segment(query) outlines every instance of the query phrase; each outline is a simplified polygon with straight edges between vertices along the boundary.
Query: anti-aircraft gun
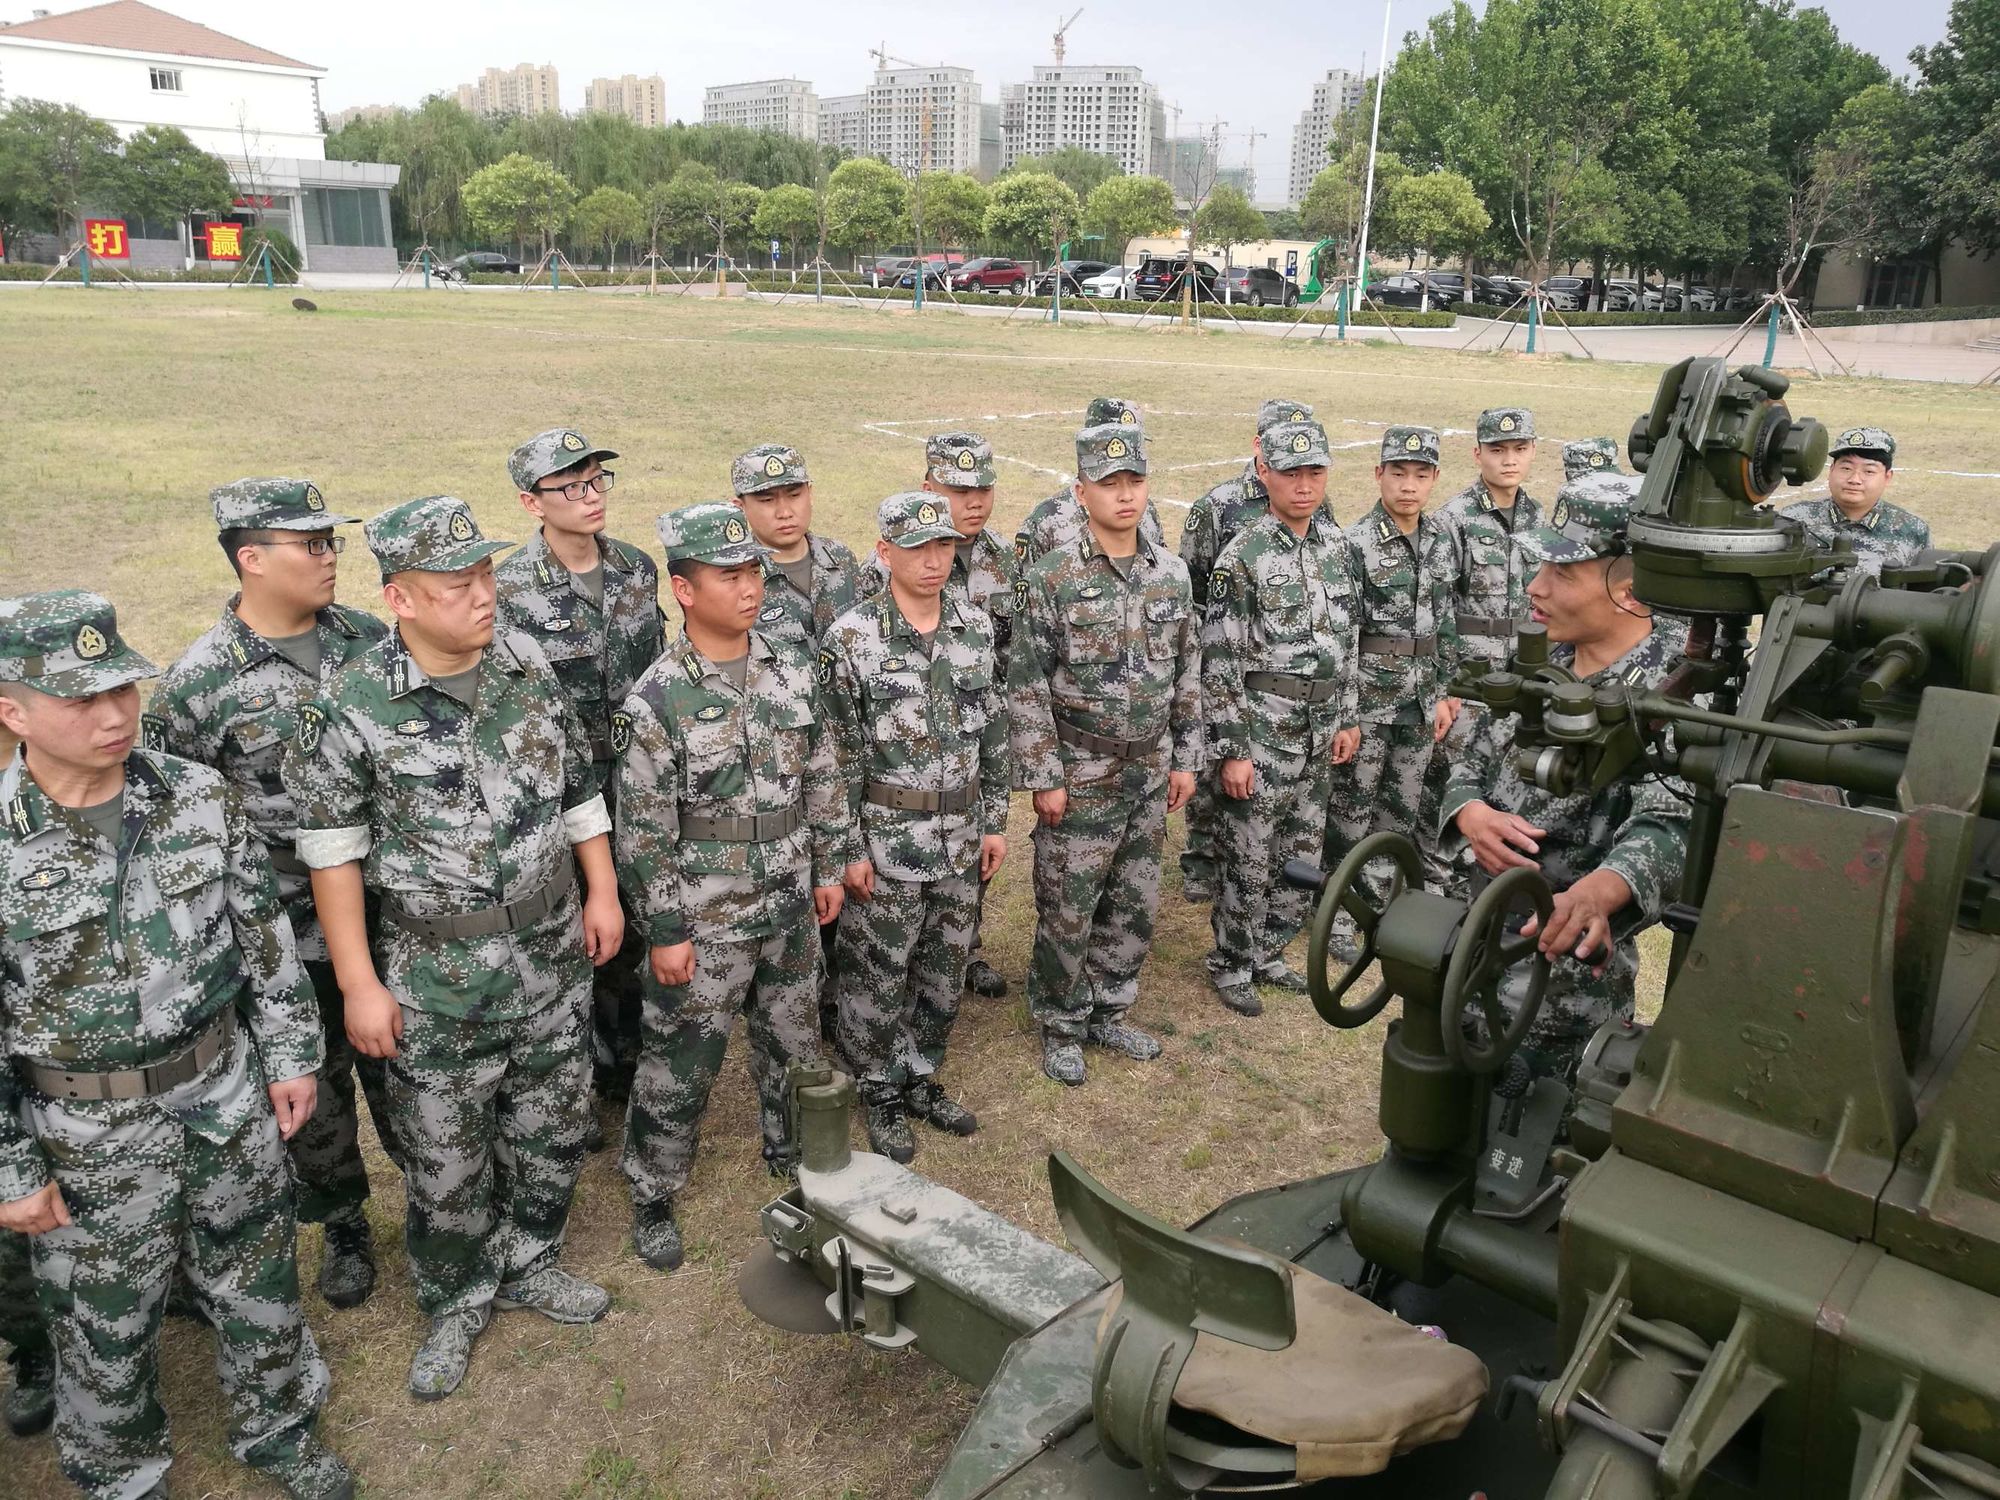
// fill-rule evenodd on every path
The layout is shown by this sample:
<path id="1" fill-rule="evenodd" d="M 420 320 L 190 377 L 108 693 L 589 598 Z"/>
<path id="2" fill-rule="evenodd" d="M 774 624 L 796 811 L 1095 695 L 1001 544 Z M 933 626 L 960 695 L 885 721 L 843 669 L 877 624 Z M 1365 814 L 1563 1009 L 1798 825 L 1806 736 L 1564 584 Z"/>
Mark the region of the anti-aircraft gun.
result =
<path id="1" fill-rule="evenodd" d="M 1467 901 L 1425 888 L 1418 852 L 1397 833 L 1367 840 L 1334 872 L 1286 871 L 1320 892 L 1308 957 L 1313 1004 L 1332 1025 L 1363 1026 L 1400 999 L 1382 1040 L 1381 1156 L 1366 1166 L 1239 1197 L 1182 1231 L 1133 1209 L 1059 1153 L 1049 1173 L 1072 1256 L 885 1159 L 849 1149 L 852 1084 L 831 1072 L 796 1079 L 800 1184 L 764 1210 L 769 1247 L 743 1273 L 749 1305 L 787 1326 L 850 1330 L 880 1349 L 914 1347 L 986 1389 L 932 1497 L 1128 1497 L 1301 1489 L 1325 1496 L 1879 1500 L 2000 1498 L 2000 567 L 2000 553 L 1934 553 L 1879 576 L 1813 544 L 1763 503 L 1823 466 L 1826 432 L 1786 411 L 1782 376 L 1697 358 L 1670 369 L 1628 443 L 1644 481 L 1628 528 L 1637 598 L 1688 620 L 1687 653 L 1660 692 L 1584 684 L 1550 660 L 1544 632 L 1524 623 L 1509 661 L 1462 675 L 1460 690 L 1515 720 L 1519 773 L 1557 792 L 1645 773 L 1679 777 L 1695 798 L 1663 1004 L 1652 1026 L 1613 1022 L 1594 1037 L 1573 1087 L 1530 1076 L 1517 1055 L 1549 973 L 1520 919 L 1552 908 L 1538 871 L 1509 871 Z M 1362 938 L 1359 962 L 1329 975 L 1328 934 L 1344 910 Z M 1526 1002 L 1511 1013 L 1496 1000 L 1501 975 L 1527 964 Z M 1370 862 L 1394 868 L 1385 897 L 1361 878 Z"/>

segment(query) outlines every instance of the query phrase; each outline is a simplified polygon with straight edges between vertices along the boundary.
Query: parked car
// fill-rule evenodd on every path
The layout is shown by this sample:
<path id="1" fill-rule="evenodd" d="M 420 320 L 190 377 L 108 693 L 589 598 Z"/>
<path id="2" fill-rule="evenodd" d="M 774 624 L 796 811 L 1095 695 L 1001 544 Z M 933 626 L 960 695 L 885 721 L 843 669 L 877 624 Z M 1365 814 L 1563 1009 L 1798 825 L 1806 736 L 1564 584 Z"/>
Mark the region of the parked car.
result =
<path id="1" fill-rule="evenodd" d="M 455 257 L 437 269 L 461 276 L 472 273 L 520 274 L 524 268 L 517 259 L 499 252 L 485 251 L 470 251 Z"/>
<path id="2" fill-rule="evenodd" d="M 1295 306 L 1298 301 L 1298 289 L 1273 268 L 1261 266 L 1231 266 L 1223 271 L 1216 284 L 1225 301 L 1241 302 L 1253 306 Z"/>
<path id="3" fill-rule="evenodd" d="M 943 262 L 928 262 L 922 271 L 923 286 L 928 290 L 946 290 L 957 267 Z M 913 267 L 899 274 L 895 283 L 900 288 L 906 290 L 914 289 L 919 272 Z"/>
<path id="4" fill-rule="evenodd" d="M 950 279 L 951 288 L 956 291 L 1012 292 L 1018 293 L 1024 290 L 1028 279 L 1028 269 L 1015 260 L 997 257 L 981 257 L 966 262 L 955 270 Z"/>
<path id="5" fill-rule="evenodd" d="M 1120 299 L 1130 296 L 1131 282 L 1136 273 L 1136 268 L 1117 265 L 1084 280 L 1081 287 L 1085 296 Z"/>
<path id="6" fill-rule="evenodd" d="M 1140 265 L 1132 281 L 1131 295 L 1140 300 L 1158 300 L 1168 297 L 1180 297 L 1188 272 L 1188 259 L 1185 255 L 1171 257 L 1149 256 Z M 1220 273 L 1214 265 L 1205 261 L 1195 261 L 1193 278 L 1194 294 L 1198 300 L 1216 300 L 1218 296 L 1217 282 Z"/>
<path id="7" fill-rule="evenodd" d="M 1469 300 L 1475 305 L 1505 308 L 1517 301 L 1520 295 L 1503 279 L 1475 275 L 1472 279 L 1472 294 Z"/>
<path id="8" fill-rule="evenodd" d="M 1559 311 L 1575 311 L 1583 309 L 1590 294 L 1591 284 L 1588 278 L 1573 276 L 1552 276 L 1543 279 L 1542 288 L 1549 305 Z"/>
<path id="9" fill-rule="evenodd" d="M 1083 295 L 1082 284 L 1085 280 L 1112 268 L 1109 264 L 1100 260 L 1084 260 L 1072 259 L 1061 262 L 1062 290 L 1067 295 Z M 1034 278 L 1030 289 L 1035 296 L 1050 296 L 1054 292 L 1057 268 L 1051 267 Z"/>
<path id="10" fill-rule="evenodd" d="M 1707 312 L 1716 310 L 1717 305 L 1716 294 L 1713 288 L 1697 283 L 1688 286 L 1685 300 L 1688 310 Z"/>
<path id="11" fill-rule="evenodd" d="M 1428 288 L 1426 277 L 1417 273 L 1403 272 L 1369 283 L 1365 291 L 1365 299 L 1383 307 L 1417 309 L 1423 306 Z"/>
<path id="12" fill-rule="evenodd" d="M 1642 290 L 1637 282 L 1629 279 L 1611 279 L 1606 282 L 1603 303 L 1604 310 L 1620 312 L 1638 310 Z"/>
<path id="13" fill-rule="evenodd" d="M 886 256 L 878 258 L 871 269 L 871 277 L 884 286 L 895 286 L 904 275 L 915 272 L 923 263 L 913 256 Z"/>

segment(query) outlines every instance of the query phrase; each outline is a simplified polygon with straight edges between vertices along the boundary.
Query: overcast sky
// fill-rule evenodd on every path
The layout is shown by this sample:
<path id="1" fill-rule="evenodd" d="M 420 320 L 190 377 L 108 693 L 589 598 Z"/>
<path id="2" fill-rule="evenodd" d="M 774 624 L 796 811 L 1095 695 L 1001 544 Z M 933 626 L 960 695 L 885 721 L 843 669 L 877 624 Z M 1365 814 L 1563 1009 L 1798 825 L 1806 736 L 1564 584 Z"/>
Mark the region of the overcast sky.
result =
<path id="1" fill-rule="evenodd" d="M 162 7 L 240 38 L 327 68 L 322 97 L 327 110 L 367 103 L 411 103 L 469 80 L 488 66 L 551 62 L 559 69 L 563 107 L 577 111 L 592 77 L 658 73 L 665 79 L 669 116 L 698 122 L 705 86 L 783 76 L 808 78 L 821 96 L 859 92 L 871 78 L 875 45 L 916 63 L 973 67 L 987 102 L 997 102 L 1001 84 L 1026 79 L 1033 64 L 1052 62 L 1052 33 L 1077 0 L 989 0 L 976 4 L 875 0 L 864 6 L 820 0 L 735 0 L 722 4 L 675 1 L 649 7 L 596 0 L 479 0 L 472 4 L 371 0 L 273 6 L 266 0 L 153 0 Z M 1378 0 L 1310 0 L 1243 5 L 1197 0 L 1088 0 L 1066 39 L 1072 64 L 1134 64 L 1158 85 L 1183 134 L 1222 119 L 1227 160 L 1255 162 L 1261 198 L 1282 197 L 1293 125 L 1327 67 L 1378 67 L 1383 13 Z M 1843 35 L 1903 74 L 1909 49 L 1941 39 L 1950 0 L 1828 0 L 1824 5 Z M 1392 44 L 1445 6 L 1449 0 L 1396 0 L 1391 19 Z M 0 0 L 0 18 L 25 19 L 29 6 L 21 0 Z M 42 0 L 51 11 L 78 8 L 68 0 Z"/>

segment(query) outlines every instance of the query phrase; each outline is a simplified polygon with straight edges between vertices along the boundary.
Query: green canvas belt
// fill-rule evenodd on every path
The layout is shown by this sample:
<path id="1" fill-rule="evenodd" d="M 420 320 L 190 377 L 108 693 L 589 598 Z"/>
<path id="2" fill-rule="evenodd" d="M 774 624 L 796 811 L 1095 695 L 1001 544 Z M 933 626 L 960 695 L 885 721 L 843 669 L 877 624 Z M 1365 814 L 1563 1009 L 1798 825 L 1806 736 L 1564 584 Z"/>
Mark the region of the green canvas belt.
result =
<path id="1" fill-rule="evenodd" d="M 1511 617 L 1481 616 L 1459 612 L 1455 617 L 1457 628 L 1461 635 L 1492 636 L 1511 636 L 1515 629 L 1515 621 Z"/>
<path id="2" fill-rule="evenodd" d="M 45 1097 L 76 1101 L 134 1100 L 166 1093 L 202 1075 L 226 1049 L 234 1035 L 236 1020 L 234 1007 L 225 1007 L 193 1043 L 161 1062 L 137 1068 L 109 1071 L 89 1071 L 33 1059 L 16 1059 L 17 1069 L 26 1082 Z"/>
<path id="3" fill-rule="evenodd" d="M 979 784 L 975 781 L 960 788 L 949 791 L 933 791 L 875 782 L 865 783 L 863 797 L 868 803 L 890 809 L 926 813 L 953 814 L 969 810 L 978 803 Z"/>
<path id="4" fill-rule="evenodd" d="M 1362 654 L 1422 657 L 1434 657 L 1438 654 L 1436 637 L 1432 635 L 1418 638 L 1399 638 L 1363 635 L 1359 641 L 1359 649 Z"/>
<path id="5" fill-rule="evenodd" d="M 1326 702 L 1334 698 L 1340 686 L 1338 678 L 1314 678 L 1299 674 L 1264 671 L 1253 671 L 1245 674 L 1245 685 L 1249 690 L 1269 693 L 1310 704 Z"/>
<path id="6" fill-rule="evenodd" d="M 558 908 L 568 896 L 575 882 L 575 865 L 573 859 L 561 859 L 556 873 L 542 889 L 518 901 L 471 911 L 434 916 L 422 916 L 402 910 L 391 901 L 383 901 L 383 915 L 391 923 L 417 935 L 450 940 L 467 940 L 520 930 L 539 921 Z"/>
<path id="7" fill-rule="evenodd" d="M 699 839 L 738 843 L 758 843 L 775 841 L 786 837 L 802 826 L 805 820 L 802 805 L 796 804 L 782 811 L 750 815 L 713 815 L 681 813 L 679 820 L 680 840 Z"/>
<path id="8" fill-rule="evenodd" d="M 1149 756 L 1159 744 L 1165 732 L 1165 725 L 1148 736 L 1124 738 L 1095 734 L 1057 717 L 1055 727 L 1058 740 L 1091 753 L 1135 761 Z"/>

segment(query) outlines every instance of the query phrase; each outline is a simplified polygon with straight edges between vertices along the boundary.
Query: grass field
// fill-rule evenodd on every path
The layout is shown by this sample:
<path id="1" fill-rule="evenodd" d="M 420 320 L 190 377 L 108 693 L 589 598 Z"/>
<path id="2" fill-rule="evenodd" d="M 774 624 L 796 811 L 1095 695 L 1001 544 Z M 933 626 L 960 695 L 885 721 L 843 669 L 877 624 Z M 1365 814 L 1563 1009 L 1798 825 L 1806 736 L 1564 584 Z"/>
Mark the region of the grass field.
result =
<path id="1" fill-rule="evenodd" d="M 1531 405 L 1544 438 L 1530 489 L 1548 497 L 1559 479 L 1559 440 L 1625 430 L 1650 401 L 1657 371 L 1635 366 L 1103 328 L 639 298 L 327 295 L 313 316 L 265 294 L 16 293 L 0 298 L 0 356 L 13 457 L 0 473 L 0 594 L 79 584 L 112 596 L 133 642 L 165 664 L 209 624 L 230 588 L 205 498 L 211 484 L 249 474 L 312 476 L 336 509 L 366 515 L 411 496 L 448 491 L 470 501 L 490 535 L 523 539 L 529 530 L 504 474 L 506 452 L 534 430 L 565 423 L 622 452 L 611 529 L 656 553 L 655 514 L 725 494 L 729 457 L 760 440 L 796 443 L 814 471 L 819 527 L 862 549 L 879 499 L 921 478 L 921 437 L 946 424 L 987 432 L 1002 460 L 998 525 L 1005 534 L 1069 470 L 1072 432 L 1092 394 L 1124 394 L 1146 408 L 1156 497 L 1183 505 L 1240 467 L 1258 400 L 1279 395 L 1313 403 L 1336 445 L 1333 506 L 1349 522 L 1373 501 L 1369 470 L 1381 423 L 1427 422 L 1449 431 L 1440 499 L 1469 480 L 1472 418 L 1493 403 Z M 384 1248 L 382 1289 L 361 1310 L 335 1314 L 312 1296 L 307 1310 L 336 1377 L 325 1429 L 377 1496 L 909 1496 L 923 1492 L 976 1394 L 926 1362 L 766 1330 L 737 1303 L 733 1281 L 773 1187 L 758 1165 L 754 1107 L 738 1049 L 718 1086 L 694 1186 L 681 1203 L 689 1264 L 663 1279 L 630 1254 L 626 1190 L 611 1150 L 589 1159 L 579 1188 L 565 1263 L 615 1289 L 616 1310 L 596 1327 L 564 1330 L 524 1312 L 499 1316 L 455 1399 L 418 1407 L 402 1386 L 421 1329 L 400 1255 L 401 1185 L 380 1157 L 371 1211 Z M 1164 1036 L 1166 1056 L 1148 1068 L 1093 1056 L 1091 1085 L 1072 1092 L 1045 1081 L 1018 989 L 1032 932 L 1024 805 L 989 915 L 989 952 L 1017 989 L 1006 1002 L 966 1001 L 946 1077 L 985 1127 L 968 1142 L 923 1136 L 918 1167 L 1002 1214 L 1055 1234 L 1042 1161 L 1060 1146 L 1149 1211 L 1181 1223 L 1234 1193 L 1363 1160 L 1373 1152 L 1376 1030 L 1333 1032 L 1301 1001 L 1281 1001 L 1254 1022 L 1221 1010 L 1200 977 L 1207 909 L 1186 905 L 1170 869 L 1137 1021 Z M 1835 425 L 1878 423 L 1898 435 L 1903 466 L 1891 496 L 1929 517 L 1941 545 L 1982 546 L 1991 539 L 2000 447 L 1996 394 L 1940 385 L 1803 381 L 1792 406 Z M 227 1454 L 208 1335 L 177 1325 L 166 1335 L 167 1399 L 175 1421 L 177 1495 L 266 1494 Z M 0 1439 L 8 1493 L 61 1493 L 49 1443 Z M 357 538 L 343 565 L 343 598 L 376 604 L 372 567 Z M 302 1241 L 303 1274 L 317 1274 L 318 1234 Z"/>

